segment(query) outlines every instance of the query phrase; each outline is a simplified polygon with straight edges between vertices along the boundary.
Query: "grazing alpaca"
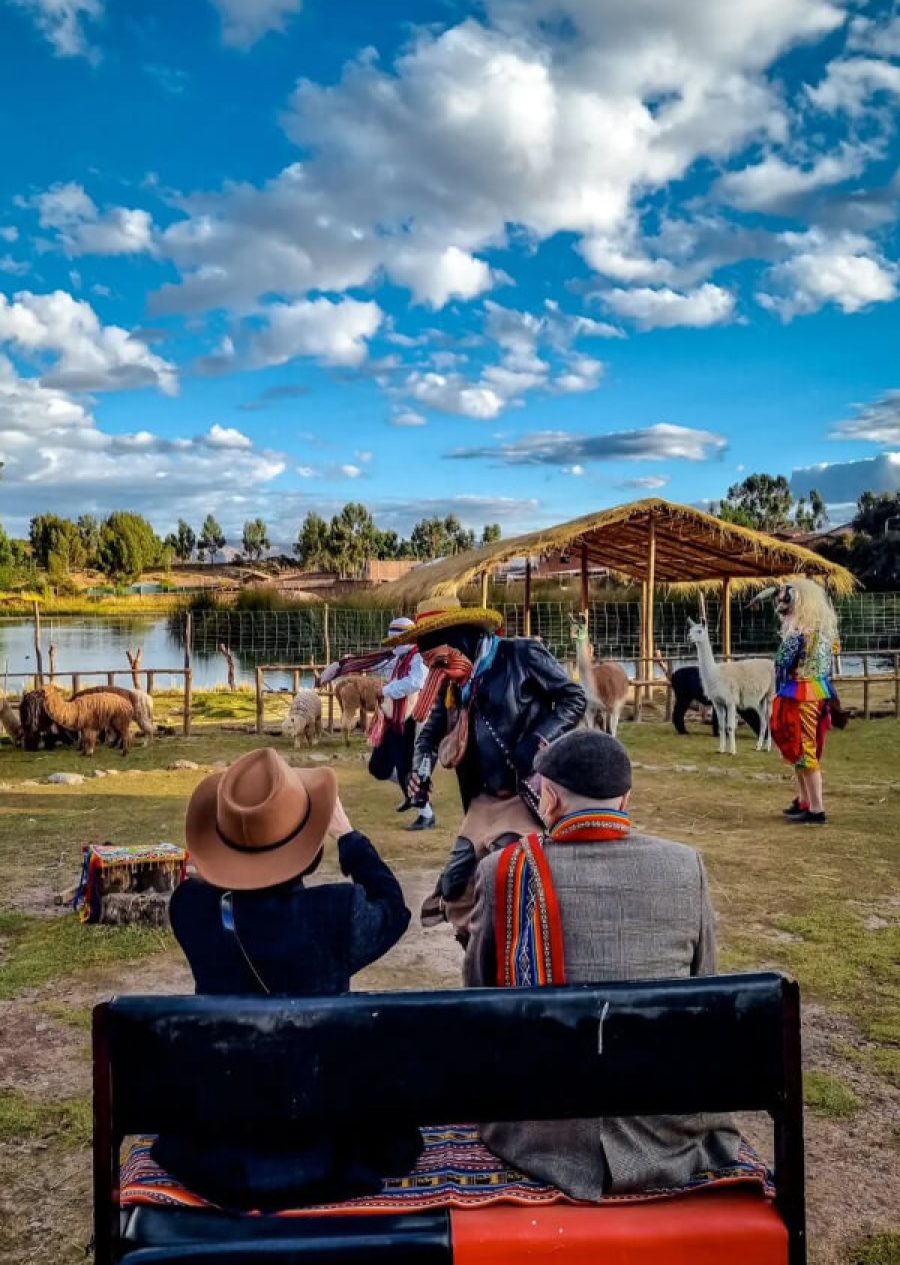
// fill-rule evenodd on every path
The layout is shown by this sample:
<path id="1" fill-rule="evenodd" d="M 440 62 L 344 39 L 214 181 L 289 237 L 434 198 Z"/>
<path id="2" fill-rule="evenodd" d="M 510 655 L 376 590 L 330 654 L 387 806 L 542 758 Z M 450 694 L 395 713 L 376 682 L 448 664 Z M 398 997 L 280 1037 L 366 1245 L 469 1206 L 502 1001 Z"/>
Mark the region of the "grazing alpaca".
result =
<path id="1" fill-rule="evenodd" d="M 7 697 L 4 695 L 0 697 L 0 724 L 11 739 L 14 745 L 19 747 L 22 743 L 23 731 L 20 716 L 10 703 Z"/>
<path id="2" fill-rule="evenodd" d="M 322 735 L 322 708 L 320 695 L 313 689 L 301 689 L 293 698 L 289 712 L 282 723 L 282 734 L 293 738 L 295 748 L 299 748 L 301 737 L 305 737 L 309 746 L 313 746 Z"/>
<path id="3" fill-rule="evenodd" d="M 134 713 L 134 719 L 141 733 L 151 742 L 156 730 L 154 720 L 154 706 L 152 697 L 142 690 L 113 686 L 97 686 L 85 688 L 72 696 L 72 702 L 85 697 L 104 693 L 114 694 L 130 702 Z"/>
<path id="4" fill-rule="evenodd" d="M 672 716 L 673 725 L 680 735 L 686 736 L 685 716 L 692 705 L 696 703 L 703 707 L 712 708 L 712 718 L 713 736 L 718 738 L 719 732 L 717 713 L 704 693 L 699 669 L 696 665 L 683 666 L 673 670 L 669 662 L 663 656 L 660 650 L 656 650 L 656 657 L 672 687 L 675 699 Z M 738 708 L 738 713 L 758 737 L 760 730 L 760 719 L 757 711 Z"/>
<path id="5" fill-rule="evenodd" d="M 59 740 L 68 744 L 77 741 L 77 733 L 57 726 L 48 713 L 41 689 L 23 692 L 19 707 L 19 712 L 22 731 L 22 744 L 28 752 L 37 752 L 43 739 L 46 750 L 53 750 Z"/>
<path id="6" fill-rule="evenodd" d="M 121 740 L 123 756 L 127 756 L 131 746 L 131 724 L 134 717 L 133 709 L 129 701 L 109 691 L 88 695 L 73 701 L 66 701 L 56 686 L 46 686 L 42 691 L 45 708 L 55 724 L 80 731 L 83 754 L 93 756 L 99 732 L 103 730 L 112 732 Z"/>
<path id="7" fill-rule="evenodd" d="M 689 618 L 687 640 L 697 647 L 698 663 L 703 691 L 710 700 L 717 714 L 719 731 L 719 753 L 725 753 L 726 740 L 732 755 L 736 754 L 736 716 L 739 709 L 756 711 L 760 725 L 757 750 L 771 750 L 771 737 L 769 722 L 771 706 L 774 695 L 774 663 L 767 659 L 749 659 L 716 664 L 710 642 L 705 614 L 698 623 Z"/>
<path id="8" fill-rule="evenodd" d="M 374 713 L 378 705 L 378 696 L 381 684 L 379 680 L 361 673 L 340 677 L 334 684 L 334 692 L 341 709 L 341 724 L 345 745 L 349 745 L 350 733 L 354 727 L 358 716 L 364 733 L 367 729 L 368 712 Z"/>
<path id="9" fill-rule="evenodd" d="M 576 644 L 576 655 L 579 679 L 587 697 L 586 723 L 589 728 L 599 728 L 615 738 L 621 712 L 628 695 L 630 684 L 626 673 L 619 664 L 609 661 L 593 662 L 592 651 L 588 638 L 587 624 L 583 616 L 570 616 L 572 635 Z"/>

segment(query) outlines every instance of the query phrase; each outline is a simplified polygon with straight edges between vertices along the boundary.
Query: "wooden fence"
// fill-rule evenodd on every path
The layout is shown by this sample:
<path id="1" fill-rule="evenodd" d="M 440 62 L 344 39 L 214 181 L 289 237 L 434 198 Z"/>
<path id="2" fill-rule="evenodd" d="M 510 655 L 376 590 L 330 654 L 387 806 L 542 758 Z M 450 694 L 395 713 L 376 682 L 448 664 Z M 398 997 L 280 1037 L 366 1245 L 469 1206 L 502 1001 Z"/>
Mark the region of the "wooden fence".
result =
<path id="1" fill-rule="evenodd" d="M 191 668 L 130 668 L 96 669 L 67 672 L 55 672 L 45 674 L 52 684 L 69 679 L 73 695 L 78 692 L 86 679 L 99 678 L 110 686 L 116 686 L 116 677 L 127 677 L 126 688 L 141 688 L 141 677 L 146 693 L 153 694 L 156 676 L 183 677 L 184 689 L 182 731 L 185 736 L 190 736 L 192 725 L 192 705 L 193 697 Z M 22 681 L 22 691 L 40 685 L 42 679 L 34 672 L 22 673 L 6 672 L 2 675 L 5 681 Z"/>

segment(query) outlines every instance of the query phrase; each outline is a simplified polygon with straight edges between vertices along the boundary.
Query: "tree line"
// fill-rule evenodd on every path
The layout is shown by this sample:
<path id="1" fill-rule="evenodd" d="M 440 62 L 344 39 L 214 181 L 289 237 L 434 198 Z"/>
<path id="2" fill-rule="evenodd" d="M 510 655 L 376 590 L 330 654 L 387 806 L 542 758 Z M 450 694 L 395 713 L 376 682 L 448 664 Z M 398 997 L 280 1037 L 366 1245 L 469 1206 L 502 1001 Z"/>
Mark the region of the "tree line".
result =
<path id="1" fill-rule="evenodd" d="M 43 572 L 51 585 L 61 589 L 70 584 L 73 571 L 97 570 L 117 584 L 131 583 L 147 570 L 172 567 L 173 563 L 216 563 L 227 545 L 226 534 L 213 514 L 207 515 L 197 532 L 185 519 L 179 519 L 175 531 L 161 538 L 143 515 L 118 510 L 102 520 L 86 513 L 75 520 L 52 514 L 36 515 L 30 522 L 27 540 L 10 539 L 0 523 L 0 589 Z M 499 524 L 486 524 L 479 539 L 454 516 L 424 518 L 416 523 L 408 539 L 379 528 L 365 505 L 352 501 L 328 521 L 312 511 L 305 517 L 292 548 L 297 561 L 304 569 L 328 571 L 346 578 L 360 577 L 371 560 L 406 558 L 424 560 L 459 552 L 500 538 Z M 243 561 L 258 562 L 271 547 L 268 526 L 262 517 L 244 522 L 240 543 Z"/>

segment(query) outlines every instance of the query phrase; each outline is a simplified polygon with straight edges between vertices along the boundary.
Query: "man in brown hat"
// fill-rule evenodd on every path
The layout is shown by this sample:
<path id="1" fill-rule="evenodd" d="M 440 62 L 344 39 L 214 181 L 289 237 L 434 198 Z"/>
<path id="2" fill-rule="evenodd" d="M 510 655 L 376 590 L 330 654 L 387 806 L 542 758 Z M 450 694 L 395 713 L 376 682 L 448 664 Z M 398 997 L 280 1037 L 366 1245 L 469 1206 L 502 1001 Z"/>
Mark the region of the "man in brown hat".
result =
<path id="1" fill-rule="evenodd" d="M 190 798 L 185 827 L 187 846 L 200 877 L 189 879 L 174 892 L 170 909 L 173 931 L 188 960 L 198 993 L 228 995 L 323 996 L 347 992 L 353 974 L 385 954 L 404 934 L 410 918 L 399 883 L 367 838 L 353 828 L 339 799 L 334 772 L 328 768 L 292 768 L 273 749 L 263 748 L 240 757 L 226 770 L 203 779 Z M 422 1141 L 416 1130 L 403 1130 L 398 1135 L 375 1138 L 303 1138 L 289 1154 L 229 1146 L 226 1138 L 215 1148 L 171 1135 L 158 1140 L 155 1153 L 158 1161 L 184 1183 L 215 1202 L 240 1207 L 280 1207 L 377 1190 L 382 1176 L 405 1172 L 415 1163 Z M 304 879 L 318 867 L 328 837 L 336 840 L 341 871 L 353 881 L 305 885 Z"/>
<path id="2" fill-rule="evenodd" d="M 576 726 L 586 710 L 585 694 L 541 643 L 533 638 L 503 638 L 497 635 L 503 620 L 499 612 L 484 608 L 463 608 L 457 598 L 432 597 L 419 604 L 414 624 L 385 644 L 417 644 L 429 672 L 413 715 L 421 724 L 415 747 L 409 791 L 415 803 L 426 794 L 436 762 L 455 769 L 465 814 L 448 863 L 421 913 L 426 926 L 447 918 L 453 923 L 459 940 L 465 944 L 474 891 L 474 873 L 478 861 L 496 846 L 535 828 L 538 797 L 531 785 L 535 757 L 545 746 Z"/>

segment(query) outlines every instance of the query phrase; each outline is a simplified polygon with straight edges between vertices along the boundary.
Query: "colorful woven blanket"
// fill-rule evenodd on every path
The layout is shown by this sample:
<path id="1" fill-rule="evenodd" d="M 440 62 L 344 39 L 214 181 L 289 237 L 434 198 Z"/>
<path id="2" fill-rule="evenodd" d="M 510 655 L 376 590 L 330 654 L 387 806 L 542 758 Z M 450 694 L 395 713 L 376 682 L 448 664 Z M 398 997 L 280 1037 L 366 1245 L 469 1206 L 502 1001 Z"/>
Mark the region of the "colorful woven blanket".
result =
<path id="1" fill-rule="evenodd" d="M 424 1151 L 414 1171 L 406 1177 L 385 1180 L 382 1193 L 335 1204 L 321 1205 L 282 1212 L 279 1216 L 308 1216 L 416 1212 L 442 1208 L 477 1208 L 495 1204 L 532 1205 L 577 1204 L 559 1189 L 531 1179 L 505 1165 L 484 1146 L 475 1126 L 463 1125 L 423 1128 Z M 134 1140 L 121 1169 L 121 1206 L 143 1205 L 200 1208 L 215 1207 L 159 1169 L 149 1154 L 154 1138 L 144 1137 Z M 603 1203 L 639 1202 L 673 1197 L 696 1189 L 721 1187 L 744 1183 L 754 1185 L 769 1198 L 775 1193 L 768 1170 L 748 1144 L 742 1143 L 738 1163 L 727 1169 L 697 1174 L 685 1187 L 650 1190 L 634 1194 L 607 1196 Z"/>
<path id="2" fill-rule="evenodd" d="M 101 877 L 106 870 L 121 869 L 132 875 L 146 867 L 164 867 L 171 870 L 173 887 L 185 878 L 188 855 L 186 848 L 169 843 L 162 842 L 148 845 L 93 844 L 84 846 L 81 874 L 73 905 L 82 922 L 96 922 L 100 920 L 102 899 Z"/>

